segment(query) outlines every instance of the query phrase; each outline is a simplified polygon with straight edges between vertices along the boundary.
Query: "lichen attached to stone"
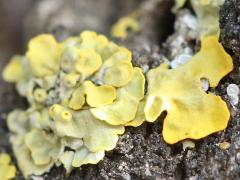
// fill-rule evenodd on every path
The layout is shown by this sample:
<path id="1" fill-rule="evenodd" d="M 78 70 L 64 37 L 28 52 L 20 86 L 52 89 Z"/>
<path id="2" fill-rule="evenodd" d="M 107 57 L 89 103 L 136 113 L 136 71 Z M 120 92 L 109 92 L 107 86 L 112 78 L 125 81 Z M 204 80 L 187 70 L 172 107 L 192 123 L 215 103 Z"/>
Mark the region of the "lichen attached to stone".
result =
<path id="1" fill-rule="evenodd" d="M 11 142 L 13 145 L 13 150 L 18 162 L 19 166 L 25 177 L 33 174 L 38 175 L 48 172 L 54 164 L 58 166 L 63 164 L 67 171 L 71 171 L 72 167 L 78 167 L 85 164 L 94 164 L 100 161 L 104 156 L 104 152 L 111 150 L 115 147 L 118 139 L 118 135 L 124 133 L 124 126 L 127 126 L 138 120 L 138 108 L 144 96 L 145 79 L 141 69 L 133 66 L 131 61 L 132 57 L 131 53 L 128 49 L 121 47 L 110 41 L 104 36 L 90 31 L 83 31 L 79 37 L 71 37 L 62 42 L 57 42 L 53 36 L 48 34 L 40 35 L 34 38 L 30 41 L 26 55 L 13 57 L 3 72 L 3 77 L 6 81 L 15 83 L 20 94 L 28 99 L 29 107 L 27 110 L 15 110 L 8 115 L 8 126 L 11 132 Z"/>
<path id="2" fill-rule="evenodd" d="M 230 116 L 226 103 L 220 97 L 202 90 L 201 83 L 201 79 L 204 78 L 208 79 L 211 87 L 216 87 L 221 79 L 232 70 L 233 66 L 231 57 L 226 53 L 216 37 L 207 37 L 202 40 L 202 46 L 200 51 L 187 63 L 175 69 L 169 69 L 167 64 L 162 64 L 160 67 L 150 70 L 147 76 L 148 80 L 148 88 L 146 104 L 144 108 L 146 119 L 151 122 L 156 120 L 163 111 L 168 111 L 163 126 L 163 137 L 166 142 L 172 144 L 187 138 L 194 139 L 200 139 L 212 133 L 225 129 L 228 123 Z"/>
<path id="3" fill-rule="evenodd" d="M 230 115 L 226 104 L 220 97 L 210 93 L 206 93 L 202 88 L 202 79 L 209 81 L 209 87 L 216 87 L 221 79 L 233 69 L 232 58 L 225 51 L 215 36 L 203 38 L 201 51 L 174 69 L 169 69 L 168 64 L 164 63 L 158 67 L 147 72 L 148 84 L 148 89 L 145 97 L 145 78 L 141 69 L 132 65 L 132 56 L 129 50 L 110 41 L 105 36 L 89 31 L 84 31 L 77 37 L 71 37 L 62 42 L 57 42 L 52 35 L 46 34 L 35 37 L 30 42 L 26 55 L 13 57 L 3 72 L 3 77 L 6 81 L 16 83 L 17 91 L 28 100 L 29 106 L 28 110 L 15 110 L 8 115 L 7 124 L 11 132 L 10 139 L 20 169 L 25 177 L 32 175 L 40 175 L 50 170 L 53 165 L 59 166 L 63 164 L 68 173 L 75 167 L 79 167 L 86 164 L 95 164 L 102 160 L 106 151 L 113 150 L 118 140 L 118 135 L 123 134 L 126 126 L 139 126 L 145 121 L 151 122 L 156 121 L 163 111 L 167 111 L 167 115 L 163 125 L 163 137 L 166 142 L 172 144 L 185 139 L 199 139 L 208 135 L 226 128 Z"/>
<path id="4" fill-rule="evenodd" d="M 214 35 L 218 36 L 220 32 L 219 25 L 219 15 L 220 7 L 224 2 L 224 0 L 192 0 L 190 1 L 194 11 L 196 13 L 198 24 L 198 28 L 197 30 L 200 36 L 202 37 L 208 35 Z M 183 7 L 186 2 L 186 0 L 175 0 L 175 4 L 174 11 L 176 11 L 178 9 Z"/>
<path id="5" fill-rule="evenodd" d="M 9 155 L 5 153 L 1 153 L 3 154 L 0 154 L 0 179 L 3 180 L 8 180 L 13 179 L 16 175 L 16 167 L 14 165 L 10 165 L 10 163 L 11 159 Z"/>
<path id="6" fill-rule="evenodd" d="M 130 31 L 131 32 L 136 32 L 140 31 L 140 24 L 136 17 L 132 16 L 128 15 L 130 16 L 123 17 L 118 20 L 113 26 L 111 30 L 111 35 L 114 37 L 120 38 L 124 39 L 128 37 Z"/>

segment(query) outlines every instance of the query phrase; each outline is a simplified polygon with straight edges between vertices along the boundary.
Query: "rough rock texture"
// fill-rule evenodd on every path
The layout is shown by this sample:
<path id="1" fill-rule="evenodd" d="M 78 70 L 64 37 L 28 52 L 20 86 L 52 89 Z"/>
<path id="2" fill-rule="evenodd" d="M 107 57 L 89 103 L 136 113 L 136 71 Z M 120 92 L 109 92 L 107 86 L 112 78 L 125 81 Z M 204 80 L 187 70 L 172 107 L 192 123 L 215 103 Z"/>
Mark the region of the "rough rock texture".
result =
<path id="1" fill-rule="evenodd" d="M 221 39 L 225 47 L 232 51 L 234 53 L 238 56 L 240 55 L 240 35 L 239 37 L 240 31 L 240 1 L 238 0 L 226 0 L 221 9 L 220 16 L 220 17 Z"/>
<path id="2" fill-rule="evenodd" d="M 42 177 L 47 180 L 106 180 L 137 180 L 142 179 L 146 180 L 171 179 L 183 180 L 188 179 L 195 180 L 200 179 L 218 179 L 223 180 L 240 179 L 240 105 L 233 107 L 228 103 L 232 116 L 228 127 L 225 131 L 214 134 L 201 140 L 195 141 L 196 148 L 183 150 L 182 143 L 171 145 L 166 144 L 163 140 L 161 132 L 164 115 L 159 118 L 155 123 L 146 123 L 137 128 L 127 128 L 125 133 L 120 139 L 116 148 L 112 151 L 107 153 L 106 157 L 99 164 L 93 165 L 88 165 L 75 169 L 71 174 L 67 176 L 63 167 L 53 168 L 51 172 Z M 144 25 L 143 32 L 139 34 L 131 36 L 127 41 L 119 41 L 119 43 L 124 44 L 133 51 L 134 64 L 138 66 L 143 66 L 147 70 L 158 65 L 162 62 L 166 60 L 165 56 L 170 59 L 173 55 L 170 53 L 171 45 L 179 34 L 175 33 L 166 41 L 163 50 L 160 45 L 172 32 L 174 19 L 170 12 L 171 1 L 145 0 L 143 4 L 139 4 L 144 11 L 141 20 Z M 239 53 L 237 43 L 230 43 L 232 39 L 239 42 L 239 35 L 231 35 L 230 31 L 235 31 L 231 28 L 237 26 L 236 15 L 237 14 L 236 5 L 237 0 L 226 0 L 221 12 L 221 26 L 222 30 L 221 35 L 224 46 L 235 53 L 235 68 L 233 72 L 223 80 L 214 92 L 220 95 L 228 102 L 229 98 L 226 94 L 226 87 L 230 83 L 240 84 L 239 62 L 237 61 Z M 52 31 L 51 27 L 57 25 L 53 22 L 61 22 L 61 12 L 57 10 L 42 20 L 36 9 L 47 1 L 42 1 L 34 8 L 28 16 L 25 22 L 25 35 L 26 41 L 33 35 L 42 32 Z M 96 8 L 97 4 L 89 2 L 82 8 L 90 10 L 87 12 L 70 4 L 77 1 L 72 0 L 65 6 L 77 17 L 87 13 L 94 15 L 92 19 L 98 19 L 99 23 L 96 27 L 97 30 L 107 33 L 112 22 L 108 21 L 109 25 L 105 26 L 107 15 L 105 6 L 101 15 L 96 16 L 94 13 L 98 12 L 101 14 L 101 7 Z M 71 34 L 76 34 L 81 29 L 87 26 L 92 27 L 91 23 L 87 21 L 82 23 L 78 21 L 75 23 L 57 31 L 55 30 L 60 28 L 53 28 L 55 33 L 60 39 Z M 4 151 L 11 152 L 11 147 L 7 141 L 8 133 L 4 120 L 6 114 L 1 113 L 0 134 L 0 151 Z M 138 4 L 132 5 L 128 5 L 129 1 L 125 0 L 121 6 L 125 12 L 131 11 L 127 7 L 134 7 Z M 219 144 L 225 141 L 230 143 L 230 148 L 225 150 L 220 148 Z M 101 0 L 101 4 L 106 3 L 109 8 L 115 8 L 113 1 L 107 0 Z M 189 40 L 190 46 L 197 49 L 199 46 Z M 5 112 L 10 110 L 5 108 L 1 101 L 1 112 Z M 16 179 L 24 179 L 19 173 Z M 15 94 L 11 92 L 14 99 L 19 99 Z M 114 15 L 113 19 L 117 19 L 119 15 Z M 4 94 L 0 90 L 1 98 Z M 230 18 L 225 21 L 224 18 Z M 168 18 L 168 24 L 165 23 Z M 11 101 L 12 105 L 16 104 Z"/>

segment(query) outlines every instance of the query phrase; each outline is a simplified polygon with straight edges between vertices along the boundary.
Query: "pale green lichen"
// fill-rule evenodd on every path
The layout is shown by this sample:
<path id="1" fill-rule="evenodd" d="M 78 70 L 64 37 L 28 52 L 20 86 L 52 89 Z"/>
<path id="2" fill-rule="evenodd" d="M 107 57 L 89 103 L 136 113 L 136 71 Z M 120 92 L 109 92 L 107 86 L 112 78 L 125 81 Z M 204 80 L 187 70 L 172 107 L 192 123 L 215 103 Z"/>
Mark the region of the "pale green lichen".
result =
<path id="1" fill-rule="evenodd" d="M 198 30 L 200 34 L 200 36 L 213 35 L 218 36 L 220 32 L 219 25 L 219 15 L 220 7 L 224 2 L 224 0 L 202 0 L 200 1 L 192 0 L 192 5 L 195 12 L 197 16 L 198 24 Z"/>
<path id="2" fill-rule="evenodd" d="M 179 9 L 183 7 L 186 3 L 187 0 L 175 0 L 175 4 L 172 10 L 174 11 L 172 12 L 175 12 Z"/>
<path id="3" fill-rule="evenodd" d="M 213 35 L 218 36 L 220 30 L 219 27 L 219 15 L 220 7 L 224 2 L 224 0 L 192 0 L 190 1 L 194 11 L 196 14 L 198 23 L 197 32 L 198 30 L 200 36 Z M 175 0 L 175 4 L 174 11 L 177 11 L 177 9 L 182 8 L 186 2 L 186 0 Z"/>
<path id="4" fill-rule="evenodd" d="M 138 109 L 144 96 L 144 88 L 145 80 L 142 72 L 140 68 L 133 67 L 131 60 L 131 53 L 128 49 L 121 47 L 110 41 L 103 35 L 98 35 L 94 32 L 88 31 L 83 31 L 79 37 L 71 37 L 60 43 L 56 41 L 52 35 L 40 35 L 30 41 L 26 56 L 15 56 L 6 67 L 3 73 L 3 77 L 7 81 L 16 83 L 19 93 L 27 98 L 30 106 L 27 110 L 16 110 L 9 114 L 8 119 L 8 126 L 11 131 L 11 141 L 13 145 L 13 149 L 18 162 L 19 166 L 25 177 L 33 174 L 39 175 L 50 170 L 53 165 L 59 165 L 63 163 L 68 172 L 74 167 L 78 167 L 85 164 L 94 164 L 100 161 L 104 156 L 105 151 L 112 150 L 116 145 L 118 139 L 118 135 L 124 133 L 124 126 L 130 125 L 134 126 L 143 123 L 139 121 Z"/>

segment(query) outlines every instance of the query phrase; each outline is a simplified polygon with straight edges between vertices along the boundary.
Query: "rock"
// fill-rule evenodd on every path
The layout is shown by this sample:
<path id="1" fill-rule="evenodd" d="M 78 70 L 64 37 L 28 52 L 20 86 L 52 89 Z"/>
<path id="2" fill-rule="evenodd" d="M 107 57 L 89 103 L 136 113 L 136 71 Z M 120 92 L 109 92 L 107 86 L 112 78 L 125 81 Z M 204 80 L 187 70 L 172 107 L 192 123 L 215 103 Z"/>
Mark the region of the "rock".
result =
<path id="1" fill-rule="evenodd" d="M 164 142 L 161 132 L 162 128 L 163 115 L 154 123 L 145 123 L 141 126 L 136 128 L 127 128 L 125 134 L 121 136 L 117 146 L 114 150 L 107 153 L 105 158 L 99 164 L 93 165 L 85 165 L 80 168 L 74 169 L 70 175 L 66 175 L 63 167 L 54 167 L 49 174 L 43 175 L 43 179 L 50 180 L 63 180 L 67 179 L 72 180 L 78 179 L 91 180 L 110 180 L 115 179 L 119 180 L 160 179 L 218 179 L 223 180 L 230 179 L 240 179 L 240 111 L 238 105 L 235 110 L 229 105 L 232 116 L 227 129 L 226 130 L 209 136 L 201 140 L 194 141 L 195 145 L 193 149 L 188 148 L 184 151 L 181 143 L 173 145 L 169 145 Z M 174 43 L 180 36 L 179 32 L 174 33 L 165 43 L 164 47 L 160 46 L 173 31 L 173 23 L 174 17 L 170 12 L 172 1 L 145 0 L 143 4 L 139 4 L 139 0 L 130 1 L 126 0 L 119 1 L 107 0 L 96 1 L 92 0 L 85 0 L 77 1 L 71 0 L 67 1 L 59 0 L 44 0 L 39 2 L 36 6 L 32 8 L 25 21 L 24 35 L 25 33 L 25 42 L 34 35 L 44 32 L 52 32 L 60 39 L 70 35 L 78 34 L 82 29 L 89 28 L 108 34 L 111 25 L 118 17 L 128 14 L 133 9 L 139 5 L 144 12 L 142 16 L 142 24 L 145 24 L 142 33 L 134 35 L 126 41 L 117 41 L 129 48 L 133 51 L 133 63 L 137 66 L 143 66 L 146 72 L 147 70 L 157 66 L 168 58 L 170 60 L 182 53 L 191 54 L 199 47 L 194 41 L 194 34 L 192 30 L 194 26 L 194 21 L 190 11 L 182 11 L 181 13 L 191 17 L 185 25 L 177 24 L 184 32 L 184 38 L 179 40 L 179 45 L 183 49 L 178 48 L 176 52 L 172 51 L 176 44 Z M 240 42 L 235 33 L 239 34 L 236 18 L 240 8 L 236 6 L 236 0 L 227 0 L 221 10 L 221 35 L 224 46 L 235 53 L 235 61 L 239 58 Z M 222 96 L 230 105 L 226 91 L 228 84 L 233 83 L 239 85 L 240 80 L 239 73 L 239 65 L 237 64 L 235 70 L 220 83 L 215 93 Z M 1 112 L 0 135 L 0 150 L 3 151 L 11 152 L 11 147 L 7 141 L 8 133 L 5 122 L 6 117 Z M 11 91 L 11 104 L 6 107 L 13 108 L 16 100 L 23 101 Z M 225 141 L 232 144 L 226 151 L 219 148 L 218 144 Z M 1 111 L 7 112 L 2 103 Z M 17 180 L 24 178 L 18 173 Z M 8 91 L 5 86 L 1 86 L 6 91 Z M 181 20 L 186 22 L 186 17 Z M 1 97 L 5 95 L 1 91 Z M 88 16 L 92 19 L 88 21 Z M 54 7 L 47 7 L 51 5 Z M 118 9 L 115 7 L 122 7 Z"/>
<path id="2" fill-rule="evenodd" d="M 236 105 L 238 104 L 239 100 L 239 87 L 235 84 L 229 84 L 227 88 L 227 94 L 229 97 L 231 105 L 235 106 Z"/>
<path id="3" fill-rule="evenodd" d="M 222 7 L 221 6 L 220 17 L 220 22 L 221 36 L 221 40 L 223 44 L 225 47 L 236 55 L 239 56 L 240 54 L 240 35 L 239 37 L 240 31 L 240 1 L 236 0 L 225 0 L 225 1 Z"/>

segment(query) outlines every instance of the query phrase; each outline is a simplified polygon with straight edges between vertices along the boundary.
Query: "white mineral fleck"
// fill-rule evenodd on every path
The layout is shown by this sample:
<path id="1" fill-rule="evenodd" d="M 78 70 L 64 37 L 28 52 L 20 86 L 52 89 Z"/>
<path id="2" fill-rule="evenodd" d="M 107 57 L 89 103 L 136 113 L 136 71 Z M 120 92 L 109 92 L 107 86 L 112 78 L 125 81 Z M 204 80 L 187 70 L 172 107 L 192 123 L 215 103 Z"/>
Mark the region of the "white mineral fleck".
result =
<path id="1" fill-rule="evenodd" d="M 193 50 L 189 47 L 185 47 L 183 52 L 185 53 L 183 54 L 193 55 Z"/>
<path id="2" fill-rule="evenodd" d="M 195 148 L 195 143 L 191 140 L 184 140 L 183 142 L 182 140 L 183 149 L 184 151 L 188 148 L 192 149 Z"/>
<path id="3" fill-rule="evenodd" d="M 202 86 L 202 90 L 204 90 L 206 92 L 209 88 L 209 82 L 206 78 L 202 78 L 201 80 Z"/>
<path id="4" fill-rule="evenodd" d="M 170 65 L 173 69 L 178 67 L 186 63 L 190 60 L 192 56 L 188 54 L 182 54 L 178 56 L 172 61 L 171 61 Z"/>
<path id="5" fill-rule="evenodd" d="M 31 179 L 34 180 L 44 180 L 44 178 L 42 177 L 33 175 L 32 177 L 31 175 Z"/>
<path id="6" fill-rule="evenodd" d="M 229 84 L 227 88 L 227 94 L 230 96 L 237 96 L 239 93 L 239 87 L 235 84 Z"/>
<path id="7" fill-rule="evenodd" d="M 234 96 L 230 97 L 230 102 L 233 106 L 237 105 L 239 101 L 239 97 L 237 96 Z"/>
<path id="8" fill-rule="evenodd" d="M 228 95 L 230 99 L 230 103 L 233 105 L 237 105 L 239 101 L 239 95 L 238 97 L 239 93 L 239 87 L 235 84 L 229 84 L 227 88 L 227 95 Z"/>
<path id="9" fill-rule="evenodd" d="M 196 175 L 191 177 L 190 176 L 189 180 L 197 180 L 198 178 L 198 176 Z"/>
<path id="10" fill-rule="evenodd" d="M 147 73 L 148 69 L 149 71 L 149 66 L 146 64 L 142 65 L 141 67 L 144 73 Z"/>
<path id="11" fill-rule="evenodd" d="M 197 25 L 198 25 L 196 17 L 190 14 L 185 14 L 183 17 L 183 22 L 191 29 L 197 30 L 195 29 L 197 29 Z"/>
<path id="12" fill-rule="evenodd" d="M 146 170 L 145 171 L 146 176 L 151 176 L 152 174 L 149 168 L 149 164 L 147 162 L 145 165 Z"/>

